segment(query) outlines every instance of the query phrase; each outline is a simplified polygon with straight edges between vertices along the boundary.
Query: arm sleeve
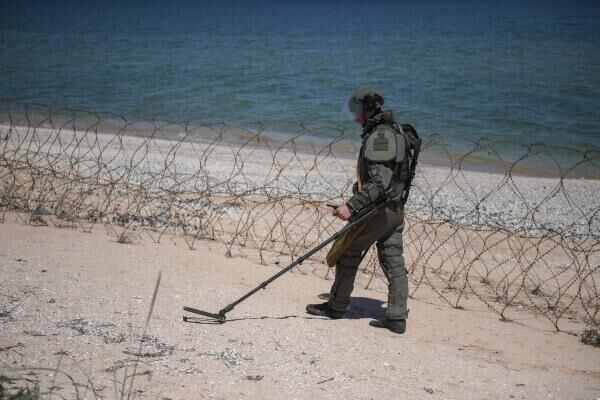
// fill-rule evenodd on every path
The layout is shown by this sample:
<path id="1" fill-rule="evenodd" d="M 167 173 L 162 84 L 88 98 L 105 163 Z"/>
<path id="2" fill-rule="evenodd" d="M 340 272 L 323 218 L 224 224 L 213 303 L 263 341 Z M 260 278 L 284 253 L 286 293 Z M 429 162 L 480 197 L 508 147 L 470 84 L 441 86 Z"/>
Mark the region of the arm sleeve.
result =
<path id="1" fill-rule="evenodd" d="M 367 170 L 369 178 L 366 182 L 364 182 L 360 191 L 356 191 L 355 193 L 346 203 L 352 214 L 357 212 L 375 202 L 383 196 L 389 188 L 393 174 L 393 170 L 384 163 L 368 161 Z"/>

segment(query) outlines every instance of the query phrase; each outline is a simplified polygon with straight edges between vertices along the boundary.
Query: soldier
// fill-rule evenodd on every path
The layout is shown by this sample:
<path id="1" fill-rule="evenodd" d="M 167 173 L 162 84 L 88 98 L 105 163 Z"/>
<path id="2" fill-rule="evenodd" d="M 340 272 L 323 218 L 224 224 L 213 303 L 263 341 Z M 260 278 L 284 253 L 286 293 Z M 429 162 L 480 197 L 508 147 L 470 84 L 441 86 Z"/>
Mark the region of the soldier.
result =
<path id="1" fill-rule="evenodd" d="M 355 121 L 363 127 L 362 140 L 357 166 L 357 180 L 353 187 L 353 196 L 345 203 L 332 210 L 332 215 L 346 221 L 366 207 L 385 198 L 386 203 L 368 220 L 360 225 L 334 244 L 328 255 L 328 264 L 335 267 L 335 279 L 330 292 L 329 300 L 321 304 L 310 304 L 305 308 L 309 314 L 328 317 L 334 319 L 343 318 L 350 304 L 350 298 L 359 264 L 363 256 L 372 244 L 376 244 L 380 264 L 388 281 L 388 306 L 385 318 L 371 321 L 370 326 L 385 328 L 402 335 L 406 329 L 408 286 L 407 271 L 403 254 L 402 234 L 404 227 L 404 204 L 410 183 L 408 177 L 416 165 L 417 149 L 414 165 L 409 164 L 410 152 L 406 150 L 410 144 L 402 128 L 411 129 L 417 139 L 416 132 L 408 125 L 401 125 L 396 122 L 392 111 L 382 111 L 384 100 L 381 92 L 371 88 L 365 88 L 353 93 L 346 105 Z"/>

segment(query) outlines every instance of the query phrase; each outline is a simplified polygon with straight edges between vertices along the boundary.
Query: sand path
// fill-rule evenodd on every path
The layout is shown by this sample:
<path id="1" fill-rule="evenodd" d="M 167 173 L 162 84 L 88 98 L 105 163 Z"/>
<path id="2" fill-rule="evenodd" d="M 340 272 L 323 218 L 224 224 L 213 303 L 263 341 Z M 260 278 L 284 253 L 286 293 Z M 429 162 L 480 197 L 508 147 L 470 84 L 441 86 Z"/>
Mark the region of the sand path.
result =
<path id="1" fill-rule="evenodd" d="M 0 227 L 0 311 L 0 373 L 5 377 L 38 380 L 66 398 L 75 398 L 74 388 L 61 372 L 26 370 L 34 366 L 62 370 L 84 386 L 77 386 L 81 398 L 95 398 L 90 388 L 86 391 L 86 374 L 90 376 L 98 393 L 106 398 L 116 398 L 114 380 L 122 381 L 125 371 L 130 374 L 159 270 L 163 274 L 149 328 L 143 344 L 133 388 L 136 398 L 189 399 L 203 398 L 336 399 L 590 399 L 600 396 L 600 349 L 581 344 L 576 336 L 534 328 L 536 321 L 528 321 L 527 326 L 499 321 L 496 314 L 452 309 L 412 300 L 407 335 L 399 336 L 367 326 L 370 318 L 382 315 L 383 294 L 357 288 L 349 319 L 332 321 L 304 314 L 305 303 L 319 301 L 316 295 L 328 291 L 329 283 L 311 274 L 290 273 L 228 314 L 231 321 L 221 325 L 182 322 L 183 304 L 215 311 L 276 271 L 278 266 L 260 265 L 243 258 L 226 258 L 223 246 L 215 242 L 199 241 L 194 251 L 177 242 L 119 244 L 100 227 L 88 234 L 68 229 L 29 226 L 17 223 L 10 217 Z M 3 381 L 6 387 L 25 385 L 24 380 Z"/>

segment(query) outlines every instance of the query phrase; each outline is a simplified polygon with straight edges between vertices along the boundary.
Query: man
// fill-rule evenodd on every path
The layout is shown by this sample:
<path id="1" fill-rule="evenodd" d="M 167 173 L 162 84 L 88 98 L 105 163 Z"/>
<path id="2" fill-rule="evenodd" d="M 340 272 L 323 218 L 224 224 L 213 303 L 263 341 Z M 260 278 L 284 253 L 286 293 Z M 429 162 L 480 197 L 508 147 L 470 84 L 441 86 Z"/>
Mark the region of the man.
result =
<path id="1" fill-rule="evenodd" d="M 372 244 L 376 244 L 380 264 L 388 281 L 388 305 L 385 319 L 371 321 L 370 326 L 385 328 L 402 335 L 406 329 L 408 286 L 407 272 L 403 255 L 402 233 L 404 228 L 403 204 L 408 193 L 403 193 L 410 185 L 410 170 L 414 171 L 414 165 L 409 164 L 410 154 L 407 150 L 410 143 L 403 133 L 403 128 L 412 129 L 409 125 L 399 125 L 395 120 L 392 111 L 381 111 L 384 101 L 382 93 L 373 88 L 364 88 L 354 93 L 347 103 L 347 108 L 352 114 L 355 121 L 363 127 L 362 140 L 357 167 L 357 181 L 353 187 L 353 196 L 345 203 L 332 210 L 333 215 L 345 221 L 376 202 L 385 201 L 385 205 L 381 208 L 367 221 L 351 232 L 341 250 L 340 254 L 334 257 L 335 279 L 330 292 L 329 300 L 321 304 L 310 304 L 305 308 L 309 314 L 329 317 L 333 319 L 343 318 L 350 304 L 350 298 L 359 264 L 364 254 Z M 415 156 L 415 166 L 418 149 Z M 328 262 L 333 249 L 328 256 Z"/>

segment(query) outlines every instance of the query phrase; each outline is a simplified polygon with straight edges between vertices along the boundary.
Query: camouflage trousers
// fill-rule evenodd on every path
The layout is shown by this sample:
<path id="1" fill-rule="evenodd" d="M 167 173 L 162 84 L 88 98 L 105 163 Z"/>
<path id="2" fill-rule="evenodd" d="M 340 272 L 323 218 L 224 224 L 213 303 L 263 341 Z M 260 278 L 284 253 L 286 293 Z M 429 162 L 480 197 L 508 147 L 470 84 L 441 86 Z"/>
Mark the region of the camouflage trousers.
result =
<path id="1" fill-rule="evenodd" d="M 388 205 L 377 212 L 344 252 L 336 265 L 335 279 L 330 292 L 329 306 L 334 310 L 345 311 L 350 304 L 350 299 L 362 254 L 366 250 L 375 242 L 380 265 L 388 281 L 388 298 L 387 319 L 405 319 L 408 315 L 407 301 L 408 297 L 408 279 L 403 252 L 403 245 L 402 234 L 404 227 L 404 216 L 402 208 L 394 205 Z"/>

